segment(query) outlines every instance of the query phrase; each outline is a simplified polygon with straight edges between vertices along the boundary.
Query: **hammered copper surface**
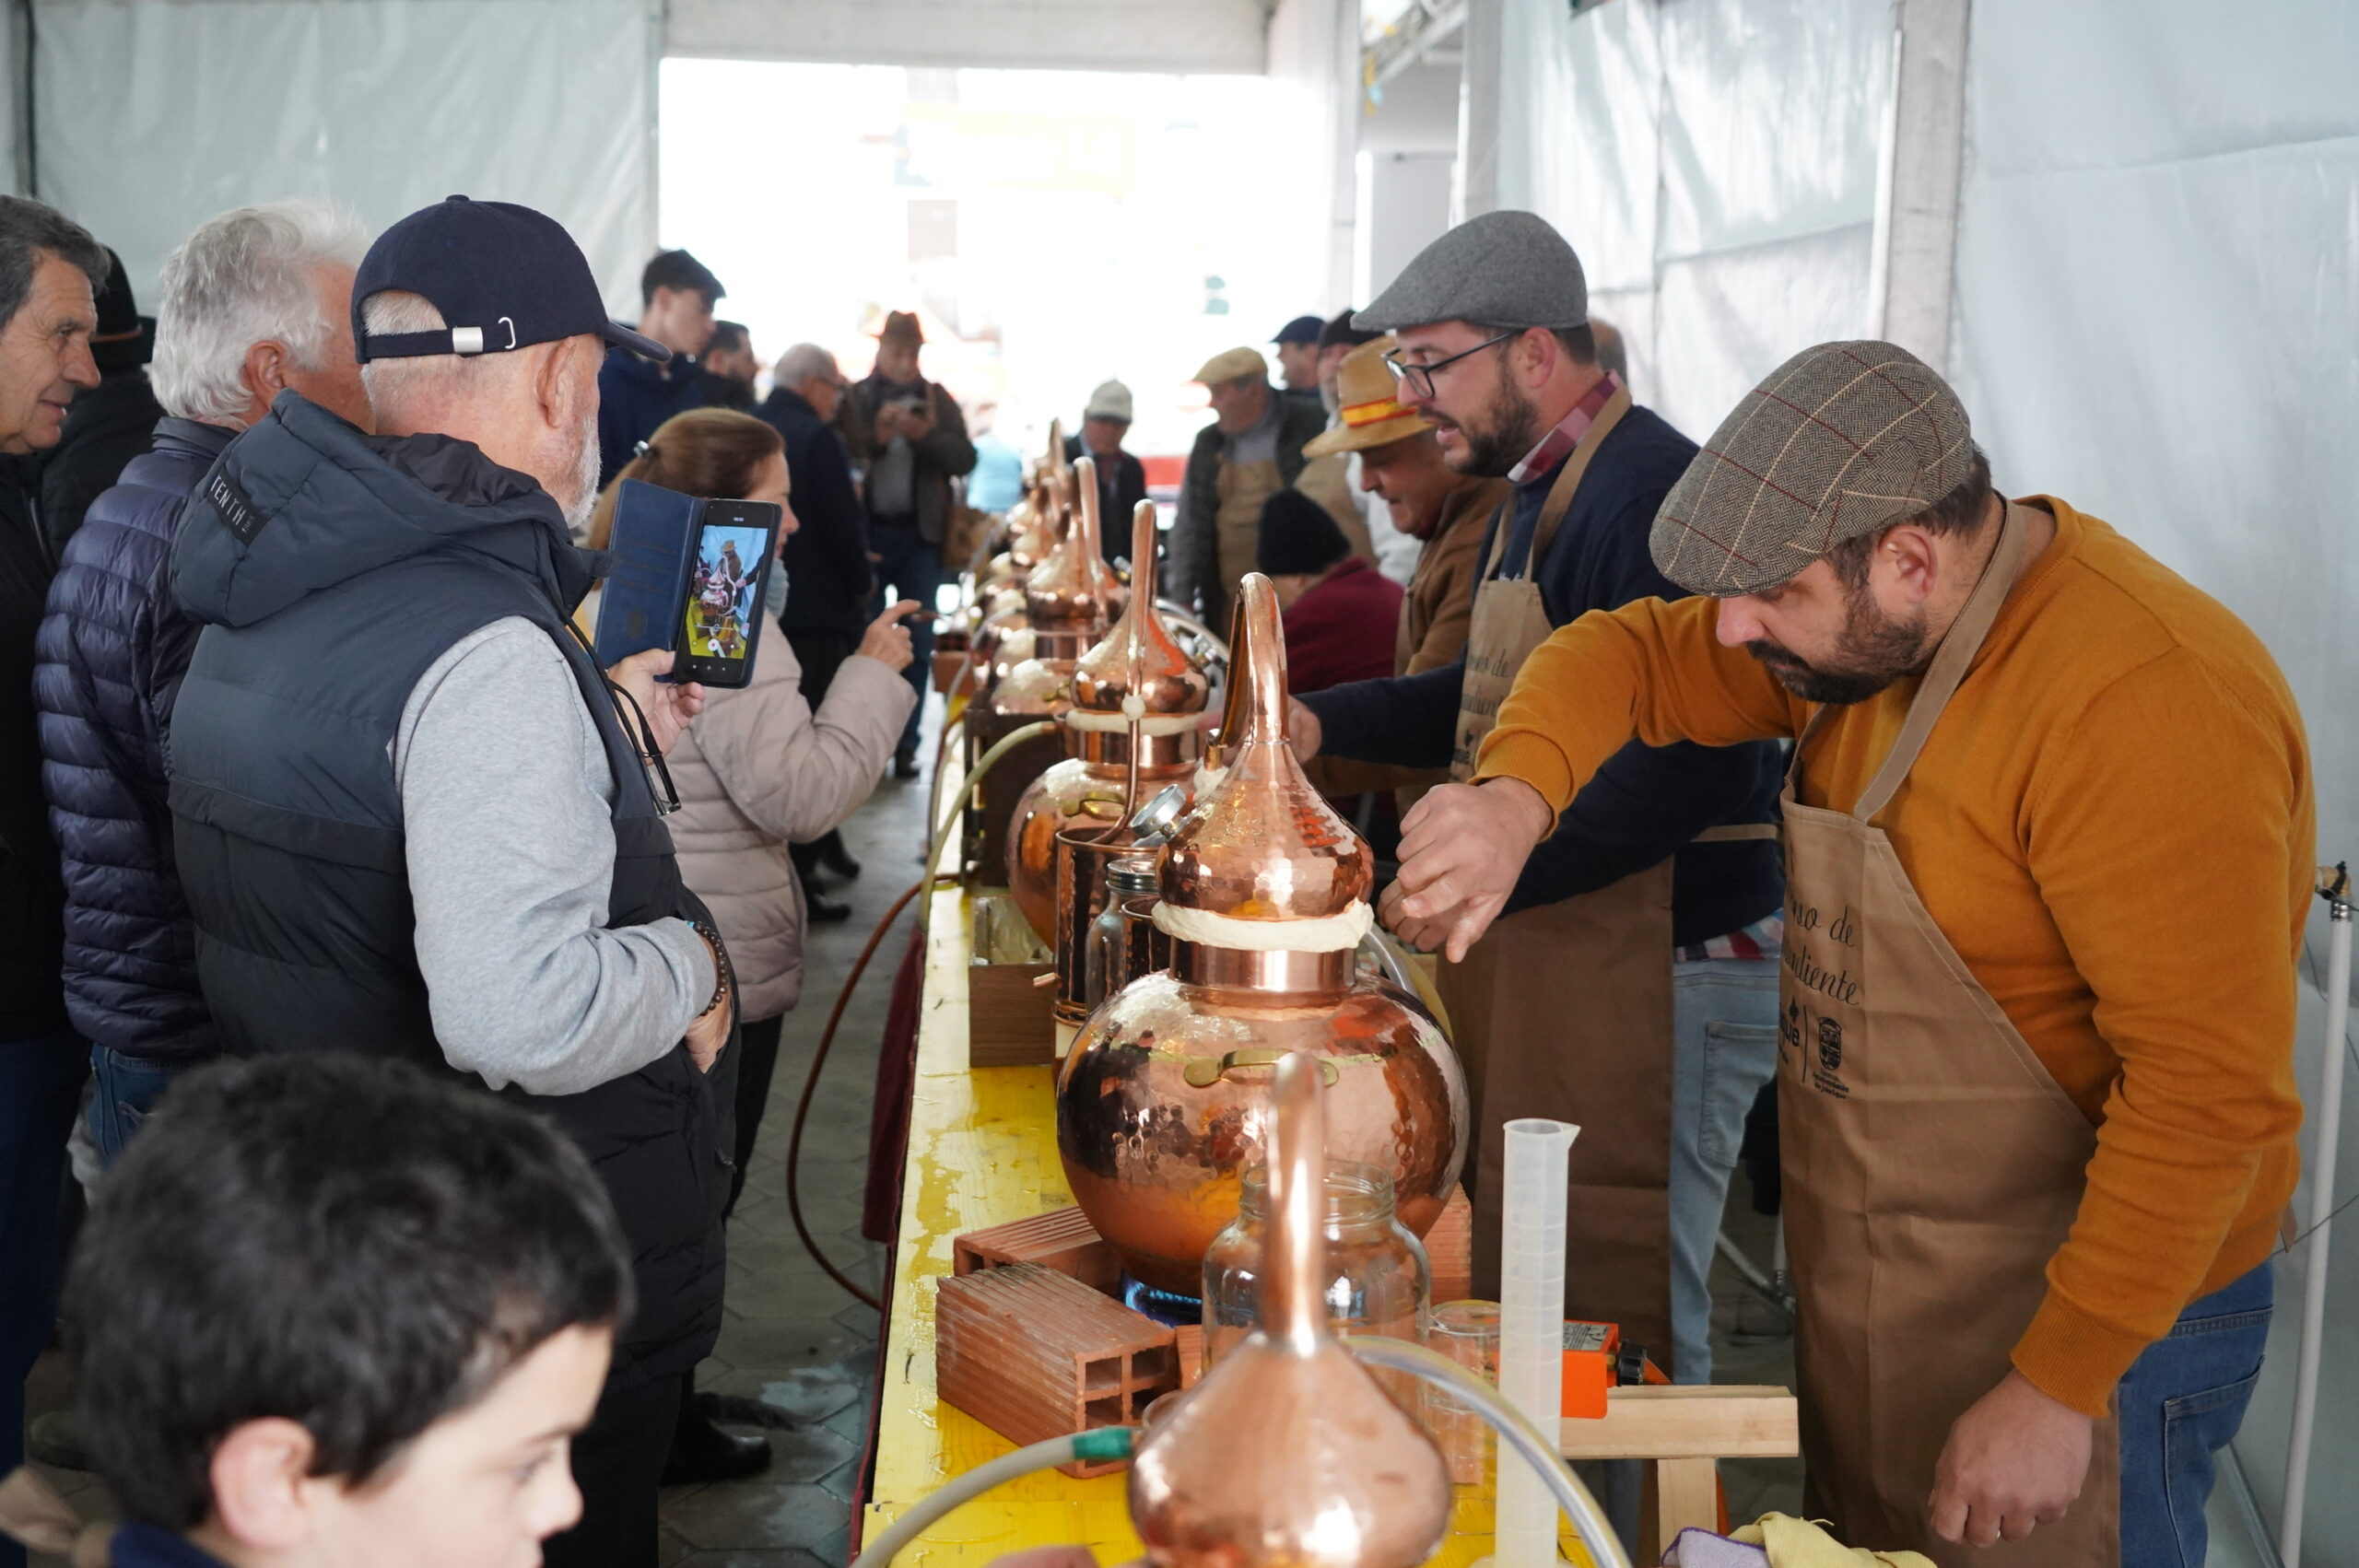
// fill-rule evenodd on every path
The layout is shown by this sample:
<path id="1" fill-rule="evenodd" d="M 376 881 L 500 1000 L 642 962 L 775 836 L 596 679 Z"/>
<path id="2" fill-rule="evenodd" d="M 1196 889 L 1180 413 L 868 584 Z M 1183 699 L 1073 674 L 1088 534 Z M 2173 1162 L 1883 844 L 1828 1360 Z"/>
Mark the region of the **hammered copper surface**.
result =
<path id="1" fill-rule="evenodd" d="M 1458 1177 L 1470 1115 L 1461 1068 L 1437 1023 L 1414 998 L 1376 977 L 1358 974 L 1351 953 L 1249 952 L 1177 941 L 1172 969 L 1132 983 L 1101 1005 L 1075 1037 L 1059 1079 L 1059 1153 L 1076 1199 L 1136 1278 L 1182 1294 L 1193 1294 L 1205 1246 L 1237 1213 L 1238 1171 L 1260 1153 L 1271 1061 L 1288 1051 L 1331 1062 L 1330 1155 L 1377 1165 L 1393 1177 L 1402 1222 L 1421 1235 L 1437 1219 Z M 1162 872 L 1162 901 L 1272 924 L 1344 912 L 1365 895 L 1372 872 L 1368 849 L 1304 779 L 1284 732 L 1284 649 L 1269 579 L 1251 573 L 1244 579 L 1235 761 L 1222 782 L 1177 825 Z"/>
<path id="2" fill-rule="evenodd" d="M 1136 981 L 1099 1007 L 1077 1036 L 1059 1075 L 1058 1133 L 1061 1162 L 1076 1200 L 1135 1278 L 1186 1296 L 1196 1293 L 1204 1249 L 1238 1212 L 1239 1172 L 1262 1154 L 1271 1070 L 1267 1065 L 1231 1065 L 1201 1086 L 1193 1082 L 1234 1053 L 1298 1052 L 1332 1064 L 1328 1116 L 1330 1156 L 1373 1164 L 1391 1175 L 1402 1223 L 1420 1236 L 1437 1222 L 1458 1178 L 1469 1115 L 1461 1070 L 1439 1026 L 1415 999 L 1370 976 L 1341 993 L 1294 1000 L 1187 986 L 1167 971 Z"/>
<path id="3" fill-rule="evenodd" d="M 1384 1393 L 1328 1330 L 1320 1288 L 1324 1270 L 1322 1152 L 1336 1137 L 1323 1123 L 1320 1075 L 1300 1058 L 1288 1058 L 1274 1071 L 1268 1259 L 1262 1275 L 1262 1329 L 1230 1352 L 1183 1396 L 1160 1407 L 1135 1451 L 1127 1493 L 1133 1526 L 1156 1568 L 1414 1568 L 1434 1554 L 1449 1524 L 1452 1494 L 1441 1457 L 1418 1424 Z"/>
<path id="4" fill-rule="evenodd" d="M 1027 613 L 1035 632 L 1081 638 L 1084 642 L 1068 655 L 1076 658 L 1089 641 L 1102 636 L 1114 613 L 1126 599 L 1126 591 L 1102 556 L 1093 461 L 1084 457 L 1076 475 L 1077 506 L 1073 523 L 1048 556 L 1027 578 Z"/>
<path id="5" fill-rule="evenodd" d="M 1274 592 L 1267 577 L 1248 573 L 1240 583 L 1240 628 L 1247 653 L 1232 664 L 1232 694 L 1221 737 L 1228 766 L 1220 781 L 1180 825 L 1166 858 L 1162 893 L 1166 904 L 1253 921 L 1332 917 L 1367 899 L 1374 882 L 1372 852 L 1305 777 L 1287 737 L 1285 649 Z"/>
<path id="6" fill-rule="evenodd" d="M 1062 735 L 1068 757 L 1037 778 L 1015 808 L 1007 842 L 1006 882 L 1037 932 L 1060 943 L 1060 973 L 1065 972 L 1062 928 L 1058 919 L 1057 838 L 1065 830 L 1125 820 L 1123 805 L 1131 789 L 1131 733 L 1067 728 Z M 1110 631 L 1077 661 L 1068 685 L 1072 707 L 1119 715 L 1134 680 L 1150 713 L 1201 713 L 1210 688 L 1203 673 L 1173 641 L 1156 610 L 1155 521 L 1152 503 L 1142 502 L 1133 518 L 1133 547 L 1146 552 L 1133 575 L 1132 597 Z M 1144 800 L 1169 782 L 1184 783 L 1191 777 L 1202 744 L 1200 732 L 1140 737 L 1137 798 Z M 1078 992 L 1060 986 L 1060 996 L 1068 1013 Z"/>

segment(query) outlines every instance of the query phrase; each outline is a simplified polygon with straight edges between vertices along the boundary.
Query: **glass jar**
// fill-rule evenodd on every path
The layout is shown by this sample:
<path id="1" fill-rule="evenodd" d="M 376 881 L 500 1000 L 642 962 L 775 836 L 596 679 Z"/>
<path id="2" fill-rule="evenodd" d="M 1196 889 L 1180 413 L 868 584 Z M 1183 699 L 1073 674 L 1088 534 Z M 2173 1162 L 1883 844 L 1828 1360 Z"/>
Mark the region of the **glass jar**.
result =
<path id="1" fill-rule="evenodd" d="M 1421 1384 L 1419 1392 L 1426 1426 L 1442 1452 L 1454 1484 L 1483 1483 L 1496 1454 L 1495 1431 L 1473 1406 L 1440 1386 Z M 1426 1345 L 1494 1387 L 1497 1382 L 1500 1306 L 1496 1301 L 1464 1300 L 1435 1305 L 1426 1322 Z"/>
<path id="2" fill-rule="evenodd" d="M 1151 925 L 1152 910 L 1158 895 L 1159 868 L 1155 855 L 1119 857 L 1108 865 L 1106 905 L 1089 929 L 1084 972 L 1083 1000 L 1090 1011 L 1134 979 L 1168 965 L 1168 940 Z"/>
<path id="3" fill-rule="evenodd" d="M 1423 1323 L 1431 1288 L 1430 1266 L 1421 1242 L 1396 1219 L 1392 1179 L 1384 1169 L 1360 1163 L 1330 1162 L 1325 1178 L 1328 1284 L 1325 1293 L 1331 1326 L 1337 1333 L 1374 1335 L 1423 1343 Z M 1203 1262 L 1205 1352 L 1208 1365 L 1255 1328 L 1268 1208 L 1265 1167 L 1256 1164 L 1241 1174 L 1239 1214 L 1212 1243 Z M 1379 1370 L 1373 1374 L 1395 1398 L 1414 1411 L 1416 1381 L 1407 1374 Z"/>

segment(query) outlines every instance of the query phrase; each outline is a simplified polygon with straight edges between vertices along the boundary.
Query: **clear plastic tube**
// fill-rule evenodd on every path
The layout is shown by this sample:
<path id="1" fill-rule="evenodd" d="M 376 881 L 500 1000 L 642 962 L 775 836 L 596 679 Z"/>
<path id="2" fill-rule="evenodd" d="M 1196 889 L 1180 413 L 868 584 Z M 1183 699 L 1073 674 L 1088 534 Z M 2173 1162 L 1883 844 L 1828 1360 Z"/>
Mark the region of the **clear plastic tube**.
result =
<path id="1" fill-rule="evenodd" d="M 1518 1118 L 1505 1123 L 1499 1372 L 1500 1396 L 1543 1434 L 1556 1432 L 1561 1419 L 1563 1308 L 1568 1153 L 1579 1128 L 1544 1118 Z M 1496 1553 L 1500 1568 L 1547 1568 L 1556 1561 L 1555 1505 L 1534 1469 L 1501 1465 L 1497 1470 Z"/>

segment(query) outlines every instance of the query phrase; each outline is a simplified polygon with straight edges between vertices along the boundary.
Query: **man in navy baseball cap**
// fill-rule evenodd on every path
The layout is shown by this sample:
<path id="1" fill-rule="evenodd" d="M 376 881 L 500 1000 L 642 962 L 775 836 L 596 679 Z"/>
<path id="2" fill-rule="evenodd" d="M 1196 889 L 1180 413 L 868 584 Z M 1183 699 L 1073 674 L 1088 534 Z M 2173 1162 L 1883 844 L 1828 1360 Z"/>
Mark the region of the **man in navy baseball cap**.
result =
<path id="1" fill-rule="evenodd" d="M 351 310 L 357 357 L 363 363 L 388 358 L 505 352 L 588 333 L 659 364 L 673 357 L 668 347 L 610 319 L 586 259 L 560 224 L 530 207 L 454 195 L 397 221 L 370 246 L 355 279 Z M 434 330 L 370 333 L 363 311 L 369 298 L 390 289 L 417 296 L 433 306 L 446 325 Z"/>
<path id="2" fill-rule="evenodd" d="M 714 1345 L 722 1313 L 725 1137 L 714 1108 L 732 1103 L 734 1008 L 725 956 L 704 907 L 685 888 L 661 817 L 669 786 L 653 761 L 703 704 L 700 687 L 657 682 L 673 655 L 651 649 L 602 672 L 568 622 L 604 560 L 569 537 L 596 497 L 599 367 L 608 343 L 661 356 L 662 346 L 607 320 L 586 262 L 557 223 L 525 207 L 453 198 L 399 221 L 370 248 L 355 278 L 353 335 L 377 430 L 369 435 L 290 390 L 225 451 L 203 481 L 172 544 L 172 591 L 203 628 L 174 709 L 170 802 L 206 995 L 227 1047 L 241 1056 L 337 1050 L 393 1057 L 503 1093 L 551 1118 L 588 1153 L 615 1199 L 634 1259 L 639 1310 L 619 1334 L 598 1414 L 570 1445 L 582 1522 L 546 1543 L 551 1568 L 643 1568 L 658 1551 L 656 1498 L 687 1380 Z"/>

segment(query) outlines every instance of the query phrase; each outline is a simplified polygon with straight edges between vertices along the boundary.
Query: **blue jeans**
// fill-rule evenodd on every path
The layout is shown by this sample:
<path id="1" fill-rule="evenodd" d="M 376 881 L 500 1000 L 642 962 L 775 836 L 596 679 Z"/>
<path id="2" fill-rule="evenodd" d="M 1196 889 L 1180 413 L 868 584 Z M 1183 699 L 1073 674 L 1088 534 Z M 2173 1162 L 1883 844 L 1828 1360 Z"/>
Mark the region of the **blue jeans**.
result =
<path id="1" fill-rule="evenodd" d="M 2208 1547 L 2205 1506 L 2215 1479 L 2214 1455 L 2236 1436 L 2258 1378 L 2273 1311 L 2272 1267 L 2268 1262 L 2188 1305 L 2165 1338 L 2145 1349 L 2118 1385 L 2121 1560 L 2126 1568 L 2201 1568 Z"/>
<path id="2" fill-rule="evenodd" d="M 943 571 L 938 546 L 923 540 L 914 522 L 875 521 L 870 525 L 870 549 L 880 557 L 875 568 L 878 594 L 872 611 L 878 613 L 895 598 L 914 599 L 929 613 L 933 611 Z M 926 696 L 930 688 L 934 635 L 931 614 L 911 616 L 906 623 L 911 634 L 912 660 L 904 673 L 919 698 L 907 721 L 897 750 L 912 754 L 917 746 Z"/>
<path id="3" fill-rule="evenodd" d="M 172 1083 L 194 1064 L 166 1063 L 128 1056 L 108 1047 L 94 1046 L 88 1053 L 96 1086 L 86 1114 L 88 1129 L 103 1165 L 111 1166 Z"/>
<path id="4" fill-rule="evenodd" d="M 1673 961 L 1673 1096 L 1669 1175 L 1669 1195 L 1674 1378 L 1683 1385 L 1711 1382 L 1711 1271 L 1730 1178 L 1737 1162 L 1747 1112 L 1759 1090 L 1776 1074 L 1779 965 L 1771 960 L 1706 959 Z"/>
<path id="5" fill-rule="evenodd" d="M 59 1198 L 65 1160 L 65 1146 L 87 1068 L 83 1045 L 68 1031 L 0 1042 L 0 1475 L 23 1463 L 26 1378 L 53 1334 L 60 1257 Z M 26 1561 L 21 1548 L 0 1539 L 0 1568 L 21 1568 Z"/>

